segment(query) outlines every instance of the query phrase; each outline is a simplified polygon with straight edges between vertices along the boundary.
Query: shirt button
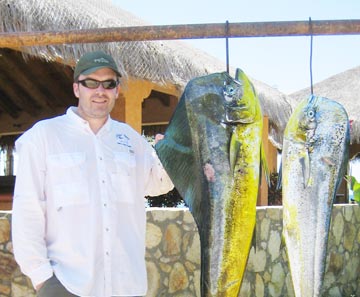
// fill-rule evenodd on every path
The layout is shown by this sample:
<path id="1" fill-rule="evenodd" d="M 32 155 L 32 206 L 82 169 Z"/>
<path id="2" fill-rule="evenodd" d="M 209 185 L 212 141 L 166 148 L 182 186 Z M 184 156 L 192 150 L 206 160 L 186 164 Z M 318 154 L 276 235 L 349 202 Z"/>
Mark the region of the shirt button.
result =
<path id="1" fill-rule="evenodd" d="M 102 161 L 104 159 L 101 157 L 99 157 L 99 160 Z"/>
<path id="2" fill-rule="evenodd" d="M 104 229 L 108 232 L 109 230 L 109 228 Z"/>
<path id="3" fill-rule="evenodd" d="M 106 207 L 107 207 L 107 203 L 104 203 L 103 206 Z"/>

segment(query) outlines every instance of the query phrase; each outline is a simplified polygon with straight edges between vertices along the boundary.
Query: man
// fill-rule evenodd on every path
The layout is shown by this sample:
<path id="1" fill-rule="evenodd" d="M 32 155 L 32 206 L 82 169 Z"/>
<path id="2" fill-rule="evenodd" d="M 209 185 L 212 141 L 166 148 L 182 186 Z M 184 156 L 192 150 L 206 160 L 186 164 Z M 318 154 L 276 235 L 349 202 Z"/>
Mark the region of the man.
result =
<path id="1" fill-rule="evenodd" d="M 65 115 L 42 121 L 22 135 L 16 143 L 19 160 L 14 196 L 12 231 L 15 258 L 24 274 L 29 276 L 39 296 L 94 296 L 98 297 L 119 296 L 145 296 L 147 288 L 146 269 L 144 256 L 145 250 L 145 233 L 146 221 L 144 195 L 160 195 L 172 189 L 173 185 L 152 148 L 145 139 L 126 124 L 112 120 L 109 115 L 114 106 L 120 90 L 119 79 L 121 75 L 112 57 L 101 51 L 84 54 L 77 63 L 74 73 L 73 91 L 78 100 L 78 106 L 69 108 Z"/>

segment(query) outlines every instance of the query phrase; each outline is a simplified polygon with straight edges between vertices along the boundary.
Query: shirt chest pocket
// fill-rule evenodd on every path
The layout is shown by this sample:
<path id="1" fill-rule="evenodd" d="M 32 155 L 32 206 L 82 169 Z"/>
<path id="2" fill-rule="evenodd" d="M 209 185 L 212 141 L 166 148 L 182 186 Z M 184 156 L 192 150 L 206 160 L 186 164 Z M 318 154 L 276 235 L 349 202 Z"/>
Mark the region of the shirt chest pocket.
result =
<path id="1" fill-rule="evenodd" d="M 136 197 L 136 183 L 137 185 L 136 176 L 136 161 L 135 156 L 129 153 L 118 153 L 114 154 L 114 162 L 116 166 L 116 170 L 111 176 L 111 180 L 113 193 L 112 198 L 117 202 L 128 204 L 134 204 Z"/>
<path id="2" fill-rule="evenodd" d="M 88 203 L 89 199 L 89 191 L 85 175 L 86 169 L 86 157 L 85 153 L 79 153 L 68 153 L 52 155 L 48 156 L 48 174 L 50 186 L 53 194 L 55 206 L 57 209 L 61 209 L 62 207 Z"/>

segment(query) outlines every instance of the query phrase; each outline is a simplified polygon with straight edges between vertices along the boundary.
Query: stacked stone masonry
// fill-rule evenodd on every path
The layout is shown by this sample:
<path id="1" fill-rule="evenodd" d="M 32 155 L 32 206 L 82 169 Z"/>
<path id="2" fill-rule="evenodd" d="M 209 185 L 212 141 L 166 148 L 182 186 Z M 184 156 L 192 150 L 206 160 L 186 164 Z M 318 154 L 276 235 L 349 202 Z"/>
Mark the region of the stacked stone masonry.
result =
<path id="1" fill-rule="evenodd" d="M 146 256 L 149 284 L 147 297 L 164 297 L 168 296 L 185 297 L 200 296 L 200 244 L 197 229 L 191 214 L 187 209 L 159 209 L 149 208 L 147 212 L 147 221 Z M 251 249 L 244 278 L 239 296 L 243 297 L 282 296 L 294 296 L 286 255 L 286 250 L 281 243 L 282 221 L 282 207 L 260 207 L 257 209 L 256 244 Z M 335 205 L 333 209 L 331 227 L 329 238 L 326 268 L 322 296 L 331 297 L 360 297 L 360 207 L 356 205 Z M 13 257 L 10 231 L 11 212 L 0 212 L 0 297 L 31 297 L 35 295 L 30 282 L 20 271 Z"/>

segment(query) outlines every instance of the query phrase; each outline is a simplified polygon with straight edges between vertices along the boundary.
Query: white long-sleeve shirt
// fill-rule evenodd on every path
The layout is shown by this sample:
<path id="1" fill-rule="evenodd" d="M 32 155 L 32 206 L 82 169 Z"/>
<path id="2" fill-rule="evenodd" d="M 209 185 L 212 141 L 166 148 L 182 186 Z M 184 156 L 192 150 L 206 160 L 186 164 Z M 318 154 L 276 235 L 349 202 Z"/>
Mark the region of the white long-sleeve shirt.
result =
<path id="1" fill-rule="evenodd" d="M 35 286 L 45 281 L 54 273 L 68 291 L 76 295 L 101 297 L 116 296 L 136 296 L 145 295 L 147 290 L 147 281 L 145 261 L 145 238 L 146 220 L 144 195 L 159 195 L 167 192 L 173 188 L 173 184 L 162 167 L 153 149 L 146 140 L 126 124 L 115 121 L 110 118 L 97 134 L 92 133 L 88 122 L 76 115 L 70 107 L 65 115 L 39 122 L 20 137 L 15 144 L 19 159 L 14 195 L 12 222 L 12 235 L 15 258 L 24 274 L 28 275 Z"/>

